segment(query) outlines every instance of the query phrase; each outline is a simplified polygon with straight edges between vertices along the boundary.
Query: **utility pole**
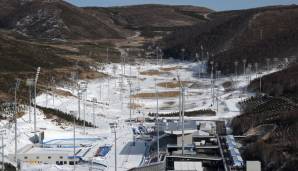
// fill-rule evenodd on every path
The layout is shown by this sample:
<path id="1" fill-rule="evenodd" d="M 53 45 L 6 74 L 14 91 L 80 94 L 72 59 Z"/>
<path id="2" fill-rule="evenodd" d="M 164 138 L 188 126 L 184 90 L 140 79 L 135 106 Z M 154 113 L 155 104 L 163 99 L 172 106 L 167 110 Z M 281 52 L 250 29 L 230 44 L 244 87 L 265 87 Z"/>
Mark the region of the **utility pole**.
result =
<path id="1" fill-rule="evenodd" d="M 157 130 L 157 159 L 158 163 L 160 161 L 159 158 L 159 152 L 160 154 L 159 149 L 159 98 L 157 86 L 156 82 L 156 78 L 155 80 L 155 84 L 156 96 L 157 103 L 155 104 L 157 104 L 156 109 L 156 115 L 155 115 Z"/>
<path id="2" fill-rule="evenodd" d="M 37 130 L 36 125 L 36 95 L 37 83 L 40 71 L 40 67 L 38 67 L 37 70 L 35 79 L 34 84 L 34 127 L 35 139 L 36 137 Z"/>
<path id="3" fill-rule="evenodd" d="M 19 88 L 20 84 L 20 80 L 18 79 L 17 78 L 15 86 L 14 99 L 14 111 L 15 127 L 15 160 L 17 164 L 17 92 Z"/>

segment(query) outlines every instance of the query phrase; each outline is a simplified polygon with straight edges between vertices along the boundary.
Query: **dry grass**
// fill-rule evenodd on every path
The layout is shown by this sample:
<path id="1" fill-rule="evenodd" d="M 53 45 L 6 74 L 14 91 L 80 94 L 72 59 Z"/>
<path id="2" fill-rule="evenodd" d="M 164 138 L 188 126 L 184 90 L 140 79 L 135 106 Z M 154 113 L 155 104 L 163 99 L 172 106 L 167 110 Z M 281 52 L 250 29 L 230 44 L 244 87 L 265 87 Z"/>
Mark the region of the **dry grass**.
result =
<path id="1" fill-rule="evenodd" d="M 167 72 L 176 70 L 182 68 L 177 66 L 175 67 L 161 68 L 159 69 L 162 71 L 163 71 Z"/>
<path id="2" fill-rule="evenodd" d="M 179 96 L 180 92 L 178 91 L 170 91 L 166 92 L 158 92 L 158 94 L 157 94 L 159 98 L 168 98 L 175 97 Z M 147 99 L 156 98 L 156 93 L 138 93 L 138 94 L 131 96 L 134 98 L 140 98 Z"/>
<path id="3" fill-rule="evenodd" d="M 128 104 L 128 108 L 136 110 L 137 109 L 139 109 L 143 107 L 142 105 L 135 103 L 130 104 L 132 105 Z"/>
<path id="4" fill-rule="evenodd" d="M 92 71 L 86 71 L 81 73 L 80 74 L 80 79 L 94 79 L 107 77 L 108 75 L 105 74 L 100 72 Z"/>
<path id="5" fill-rule="evenodd" d="M 70 94 L 70 92 L 58 89 L 56 89 L 54 90 L 55 94 L 56 94 L 67 97 L 73 96 L 71 92 Z"/>
<path id="6" fill-rule="evenodd" d="M 25 112 L 21 111 L 23 112 L 17 112 L 17 118 L 20 118 L 24 116 L 25 114 Z"/>
<path id="7" fill-rule="evenodd" d="M 157 86 L 165 88 L 176 88 L 180 87 L 180 83 L 178 81 L 176 82 L 162 82 L 157 84 Z M 181 81 L 182 86 L 186 86 L 184 87 L 189 86 L 187 85 L 193 82 L 189 81 Z"/>
<path id="8" fill-rule="evenodd" d="M 171 74 L 168 72 L 156 70 L 148 70 L 146 71 L 140 72 L 141 75 L 156 76 L 158 76 L 164 74 Z"/>

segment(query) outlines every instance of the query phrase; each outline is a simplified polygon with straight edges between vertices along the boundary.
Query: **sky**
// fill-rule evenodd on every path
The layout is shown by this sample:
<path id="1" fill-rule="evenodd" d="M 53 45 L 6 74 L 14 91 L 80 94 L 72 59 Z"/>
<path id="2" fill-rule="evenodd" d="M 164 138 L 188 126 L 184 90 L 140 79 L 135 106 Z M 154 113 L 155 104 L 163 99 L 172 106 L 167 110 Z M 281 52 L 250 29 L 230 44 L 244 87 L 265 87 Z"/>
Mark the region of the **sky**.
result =
<path id="1" fill-rule="evenodd" d="M 80 6 L 99 6 L 103 7 L 118 6 L 128 5 L 145 4 L 159 4 L 180 5 L 191 5 L 207 7 L 214 10 L 219 11 L 229 10 L 242 9 L 252 8 L 256 7 L 272 5 L 281 5 L 298 4 L 298 0 L 65 0 L 75 5 Z"/>

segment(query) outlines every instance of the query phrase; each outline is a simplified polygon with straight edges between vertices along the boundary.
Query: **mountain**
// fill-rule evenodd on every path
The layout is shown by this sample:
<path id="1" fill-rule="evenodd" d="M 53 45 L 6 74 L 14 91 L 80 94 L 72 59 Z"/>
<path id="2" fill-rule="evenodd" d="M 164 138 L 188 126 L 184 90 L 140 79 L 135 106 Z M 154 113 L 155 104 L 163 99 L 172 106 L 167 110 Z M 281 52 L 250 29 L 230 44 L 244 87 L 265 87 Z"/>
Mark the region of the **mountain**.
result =
<path id="1" fill-rule="evenodd" d="M 60 39 L 92 39 L 115 38 L 120 38 L 122 37 L 119 32 L 108 26 L 97 18 L 91 15 L 80 8 L 63 1 L 59 0 L 1 0 L 0 12 L 0 26 L 4 29 L 12 29 L 21 34 L 30 38 L 51 40 Z"/>
<path id="2" fill-rule="evenodd" d="M 232 119 L 231 126 L 234 130 L 234 134 L 244 134 L 249 136 L 243 141 L 242 151 L 243 157 L 248 160 L 258 160 L 262 161 L 263 170 L 267 171 L 272 170 L 298 170 L 297 166 L 298 158 L 297 159 L 298 148 L 297 144 L 298 140 L 298 86 L 297 78 L 298 74 L 298 65 L 296 61 L 288 67 L 288 68 L 265 76 L 261 78 L 262 84 L 262 94 L 256 96 L 245 100 L 240 103 L 242 114 Z M 248 87 L 248 90 L 255 92 L 259 92 L 260 86 L 260 80 L 259 78 L 252 81 Z"/>
<path id="3" fill-rule="evenodd" d="M 128 36 L 131 36 L 136 29 L 161 28 L 168 28 L 193 25 L 203 19 L 202 15 L 211 12 L 209 9 L 200 7 L 186 6 L 147 5 L 106 8 L 98 7 L 80 8 L 61 0 L 0 0 L 0 28 L 5 29 L 12 29 L 24 36 L 35 39 L 56 40 L 65 40 L 106 39 L 124 38 Z"/>
<path id="4" fill-rule="evenodd" d="M 234 61 L 238 60 L 240 63 L 243 59 L 247 59 L 248 63 L 257 62 L 261 64 L 266 64 L 265 58 L 283 58 L 297 55 L 298 50 L 297 46 L 298 40 L 298 22 L 294 22 L 298 20 L 298 6 L 294 5 L 290 6 L 284 6 L 268 7 L 245 10 L 217 12 L 207 15 L 209 21 L 204 23 L 198 24 L 194 26 L 179 29 L 167 37 L 163 40 L 165 55 L 169 57 L 177 57 L 181 56 L 181 49 L 185 47 L 185 52 L 187 57 L 195 56 L 195 53 L 202 54 L 201 44 L 202 45 L 204 57 L 206 57 L 207 50 L 210 56 L 210 60 L 214 60 L 219 64 L 218 69 L 223 70 L 224 73 L 229 73 L 234 72 Z M 240 64 L 239 70 L 242 69 Z"/>
<path id="5" fill-rule="evenodd" d="M 207 8 L 192 6 L 180 6 L 158 5 L 148 4 L 146 5 L 125 6 L 121 7 L 113 7 L 109 8 L 93 7 L 84 8 L 85 10 L 101 19 L 106 22 L 106 24 L 124 28 L 131 30 L 140 31 L 145 36 L 153 36 L 157 34 L 157 32 L 171 31 L 178 27 L 189 26 L 197 24 L 205 21 L 204 15 L 213 11 Z"/>

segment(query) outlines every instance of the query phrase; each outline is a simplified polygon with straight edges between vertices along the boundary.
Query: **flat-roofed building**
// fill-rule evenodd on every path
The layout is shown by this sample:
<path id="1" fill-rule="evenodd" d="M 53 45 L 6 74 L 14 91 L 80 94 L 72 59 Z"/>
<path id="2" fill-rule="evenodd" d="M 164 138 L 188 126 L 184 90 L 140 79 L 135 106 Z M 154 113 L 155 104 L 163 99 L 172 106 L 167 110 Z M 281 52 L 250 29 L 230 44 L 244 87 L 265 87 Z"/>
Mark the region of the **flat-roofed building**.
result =
<path id="1" fill-rule="evenodd" d="M 79 156 L 73 157 L 74 156 L 73 152 L 73 148 L 45 148 L 40 145 L 26 145 L 26 146 L 22 148 L 18 151 L 18 155 L 17 157 L 20 162 L 30 163 L 35 164 L 33 163 L 40 164 L 48 164 L 67 165 L 73 165 L 75 160 L 76 164 L 77 163 L 79 162 L 80 158 Z M 80 151 L 76 148 L 76 153 Z"/>
<path id="2" fill-rule="evenodd" d="M 203 171 L 204 167 L 203 169 L 202 162 L 194 161 L 175 161 L 174 163 L 174 167 L 175 171 Z"/>

